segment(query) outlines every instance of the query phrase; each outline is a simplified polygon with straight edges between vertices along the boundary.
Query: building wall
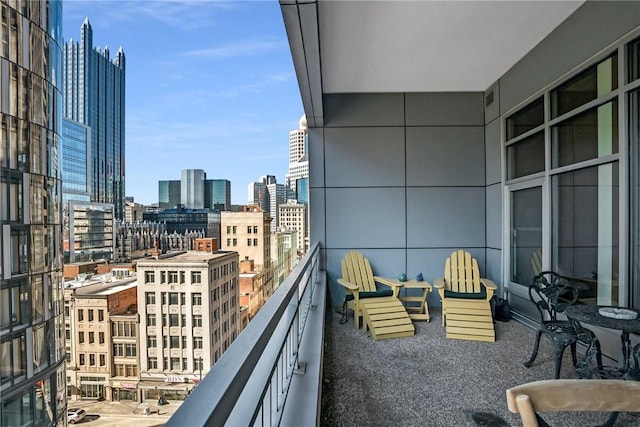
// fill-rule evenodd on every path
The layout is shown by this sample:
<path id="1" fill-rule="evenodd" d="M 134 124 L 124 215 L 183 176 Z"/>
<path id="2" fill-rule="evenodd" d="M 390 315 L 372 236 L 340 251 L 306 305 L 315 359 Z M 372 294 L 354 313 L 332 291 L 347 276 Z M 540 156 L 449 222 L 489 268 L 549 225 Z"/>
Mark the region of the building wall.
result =
<path id="1" fill-rule="evenodd" d="M 256 265 L 261 268 L 270 266 L 271 255 L 270 240 L 270 218 L 268 214 L 259 210 L 258 212 L 221 212 L 221 236 L 220 245 L 221 249 L 238 252 L 241 259 L 247 258 L 254 260 Z M 251 245 L 248 244 L 250 239 Z"/>
<path id="2" fill-rule="evenodd" d="M 310 160 L 311 236 L 320 241 L 325 252 L 328 273 L 331 283 L 330 294 L 333 305 L 341 304 L 344 294 L 335 280 L 341 276 L 341 261 L 347 251 L 353 249 L 361 251 L 370 259 L 375 274 L 394 278 L 404 271 L 411 278 L 421 271 L 428 281 L 443 274 L 444 261 L 454 249 L 465 248 L 477 258 L 482 272 L 486 269 L 485 199 L 484 122 L 482 93 L 400 94 L 350 94 L 326 95 L 324 100 L 325 124 L 324 129 L 312 128 L 309 135 Z M 440 303 L 432 294 L 430 304 Z"/>
<path id="3" fill-rule="evenodd" d="M 634 37 L 640 36 L 640 2 L 586 2 L 547 37 L 526 55 L 485 92 L 485 99 L 492 98 L 494 102 L 485 102 L 485 133 L 487 166 L 487 199 L 493 199 L 496 206 L 501 201 L 509 204 L 509 187 L 505 187 L 505 195 L 500 181 L 506 180 L 506 173 L 500 168 L 498 159 L 502 149 L 501 123 L 515 111 L 584 70 L 589 65 L 601 60 Z M 618 303 L 638 306 L 638 300 L 633 301 L 632 294 L 638 294 L 637 281 L 627 275 L 632 271 L 635 256 L 625 241 L 627 230 L 624 224 L 638 213 L 629 214 L 633 201 L 626 200 L 625 186 L 634 172 L 627 153 L 637 142 L 627 141 L 629 123 L 627 118 L 633 119 L 629 102 L 618 103 L 619 133 L 615 135 L 619 140 L 619 158 L 613 161 L 620 169 L 620 180 L 613 185 L 620 195 L 618 206 L 622 214 L 617 216 L 622 227 L 610 227 L 614 242 L 613 251 L 621 257 L 611 261 L 620 281 L 622 292 Z M 487 207 L 487 258 L 492 260 L 489 265 L 498 265 L 493 260 L 501 259 L 500 242 L 496 239 L 498 227 L 503 227 L 503 245 L 509 244 L 508 217 L 502 217 L 501 212 L 508 216 L 509 206 L 491 213 Z M 537 319 L 537 314 L 532 311 L 525 286 L 509 286 L 509 293 L 512 308 L 525 317 Z M 619 351 L 619 334 L 596 328 L 596 332 L 606 354 L 615 356 Z M 627 80 L 618 77 L 618 99 L 626 100 L 627 96 L 624 89 Z M 582 236 L 587 240 L 584 224 L 580 225 L 580 217 L 583 221 L 586 214 L 570 220 L 577 230 L 582 230 Z M 543 224 L 543 239 L 553 234 L 553 224 Z M 580 269 L 587 256 L 575 257 L 572 268 Z M 506 278 L 510 274 L 506 250 L 502 266 Z M 549 201 L 553 207 L 560 205 L 557 194 Z M 598 282 L 606 283 L 606 271 L 598 275 Z M 551 238 L 551 252 L 544 255 L 553 261 L 553 238 Z M 618 50 L 618 61 L 627 55 L 625 50 Z M 619 77 L 625 76 L 627 70 L 618 66 Z M 590 200 L 590 207 L 598 204 L 597 197 Z M 524 179 L 520 184 L 526 184 L 531 181 Z M 583 166 L 580 172 L 589 169 Z M 625 256 L 631 265 L 626 265 Z M 549 191 L 553 195 L 553 187 Z"/>
<path id="4" fill-rule="evenodd" d="M 63 95 L 61 81 L 55 78 L 62 75 L 62 5 L 60 1 L 20 2 L 2 1 L 3 41 L 0 53 L 2 67 L 0 117 L 3 128 L 0 144 L 0 425 L 31 425 L 46 426 L 66 423 L 66 392 L 63 310 L 61 232 L 62 227 L 61 186 L 57 159 L 61 143 L 61 104 Z"/>
<path id="5" fill-rule="evenodd" d="M 239 286 L 238 282 L 239 262 L 237 253 L 233 252 L 215 254 L 192 251 L 177 256 L 140 261 L 137 265 L 138 289 L 138 311 L 140 315 L 140 336 L 144 337 L 140 343 L 140 370 L 143 383 L 141 390 L 143 398 L 149 397 L 151 392 L 156 389 L 168 393 L 193 387 L 200 375 L 204 376 L 236 338 L 240 330 Z M 165 381 L 168 375 L 176 380 L 174 385 Z M 171 279 L 172 271 L 178 279 L 177 283 Z M 171 365 L 175 362 L 180 368 Z"/>

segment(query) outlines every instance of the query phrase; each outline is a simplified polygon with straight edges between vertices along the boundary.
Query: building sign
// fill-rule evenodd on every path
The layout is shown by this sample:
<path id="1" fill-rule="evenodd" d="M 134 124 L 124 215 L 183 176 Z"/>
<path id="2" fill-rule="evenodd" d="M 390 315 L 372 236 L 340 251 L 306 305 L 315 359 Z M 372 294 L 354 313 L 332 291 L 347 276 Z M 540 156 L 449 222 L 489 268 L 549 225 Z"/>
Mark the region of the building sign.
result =
<path id="1" fill-rule="evenodd" d="M 120 384 L 122 388 L 131 389 L 135 389 L 136 387 L 137 386 L 133 383 L 129 382 L 121 382 L 121 384 Z"/>
<path id="2" fill-rule="evenodd" d="M 168 376 L 165 378 L 165 382 L 172 383 L 184 383 L 185 381 L 184 377 L 182 376 Z"/>

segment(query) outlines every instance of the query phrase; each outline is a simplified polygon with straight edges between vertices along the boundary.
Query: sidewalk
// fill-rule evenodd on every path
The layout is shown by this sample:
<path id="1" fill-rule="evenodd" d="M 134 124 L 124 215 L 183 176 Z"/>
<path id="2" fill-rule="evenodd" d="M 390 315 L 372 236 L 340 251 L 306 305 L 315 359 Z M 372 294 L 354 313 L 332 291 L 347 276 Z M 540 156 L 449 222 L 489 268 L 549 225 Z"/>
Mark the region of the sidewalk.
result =
<path id="1" fill-rule="evenodd" d="M 81 400 L 68 402 L 68 408 L 82 408 L 86 410 L 88 415 L 93 414 L 115 416 L 138 417 L 157 417 L 165 419 L 169 419 L 182 403 L 182 401 L 176 401 L 170 400 L 167 404 L 159 406 L 156 399 L 152 400 L 149 399 L 142 402 L 122 401 L 118 402 Z M 149 415 L 145 415 L 145 408 L 149 408 Z"/>

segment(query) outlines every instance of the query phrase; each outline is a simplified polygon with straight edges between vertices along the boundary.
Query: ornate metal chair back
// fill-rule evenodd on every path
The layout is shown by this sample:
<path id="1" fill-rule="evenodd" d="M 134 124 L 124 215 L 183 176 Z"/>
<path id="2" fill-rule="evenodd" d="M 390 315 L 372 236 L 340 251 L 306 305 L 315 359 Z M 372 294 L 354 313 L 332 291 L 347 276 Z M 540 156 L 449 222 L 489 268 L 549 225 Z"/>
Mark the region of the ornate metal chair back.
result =
<path id="1" fill-rule="evenodd" d="M 562 313 L 568 306 L 572 305 L 577 301 L 579 296 L 578 289 L 572 282 L 570 278 L 563 276 L 551 271 L 543 271 L 534 277 L 529 287 L 529 296 L 541 315 L 541 321 L 557 321 L 557 313 Z"/>

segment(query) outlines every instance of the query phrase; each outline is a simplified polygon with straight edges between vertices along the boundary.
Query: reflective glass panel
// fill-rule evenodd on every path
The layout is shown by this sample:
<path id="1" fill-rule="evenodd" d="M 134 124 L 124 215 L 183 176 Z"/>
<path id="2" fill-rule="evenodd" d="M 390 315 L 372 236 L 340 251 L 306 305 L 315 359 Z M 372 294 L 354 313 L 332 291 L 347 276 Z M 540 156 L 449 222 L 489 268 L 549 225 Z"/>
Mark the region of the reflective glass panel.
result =
<path id="1" fill-rule="evenodd" d="M 618 152 L 618 116 L 617 99 L 566 120 L 552 128 L 552 166 L 556 167 L 568 165 L 613 154 Z"/>
<path id="2" fill-rule="evenodd" d="M 512 201 L 511 206 L 512 210 L 511 251 L 511 280 L 522 285 L 529 285 L 532 276 L 540 272 L 542 255 L 542 186 L 525 189 L 511 192 Z"/>
<path id="3" fill-rule="evenodd" d="M 618 84 L 617 79 L 617 55 L 613 55 L 605 60 L 583 72 L 551 92 L 551 112 L 552 118 L 562 115 L 601 96 L 606 94 L 617 88 Z"/>
<path id="4" fill-rule="evenodd" d="M 543 98 L 538 99 L 507 118 L 506 123 L 507 141 L 527 132 L 528 131 L 537 127 L 544 123 L 544 107 Z"/>
<path id="5" fill-rule="evenodd" d="M 543 132 L 538 132 L 507 147 L 507 161 L 508 179 L 513 179 L 535 173 L 544 171 L 545 165 L 545 145 Z"/>
<path id="6" fill-rule="evenodd" d="M 619 230 L 619 188 L 618 163 L 614 162 L 556 175 L 552 180 L 552 197 L 554 201 L 552 208 L 552 269 L 560 274 L 580 280 L 579 301 L 587 304 L 618 305 Z"/>

